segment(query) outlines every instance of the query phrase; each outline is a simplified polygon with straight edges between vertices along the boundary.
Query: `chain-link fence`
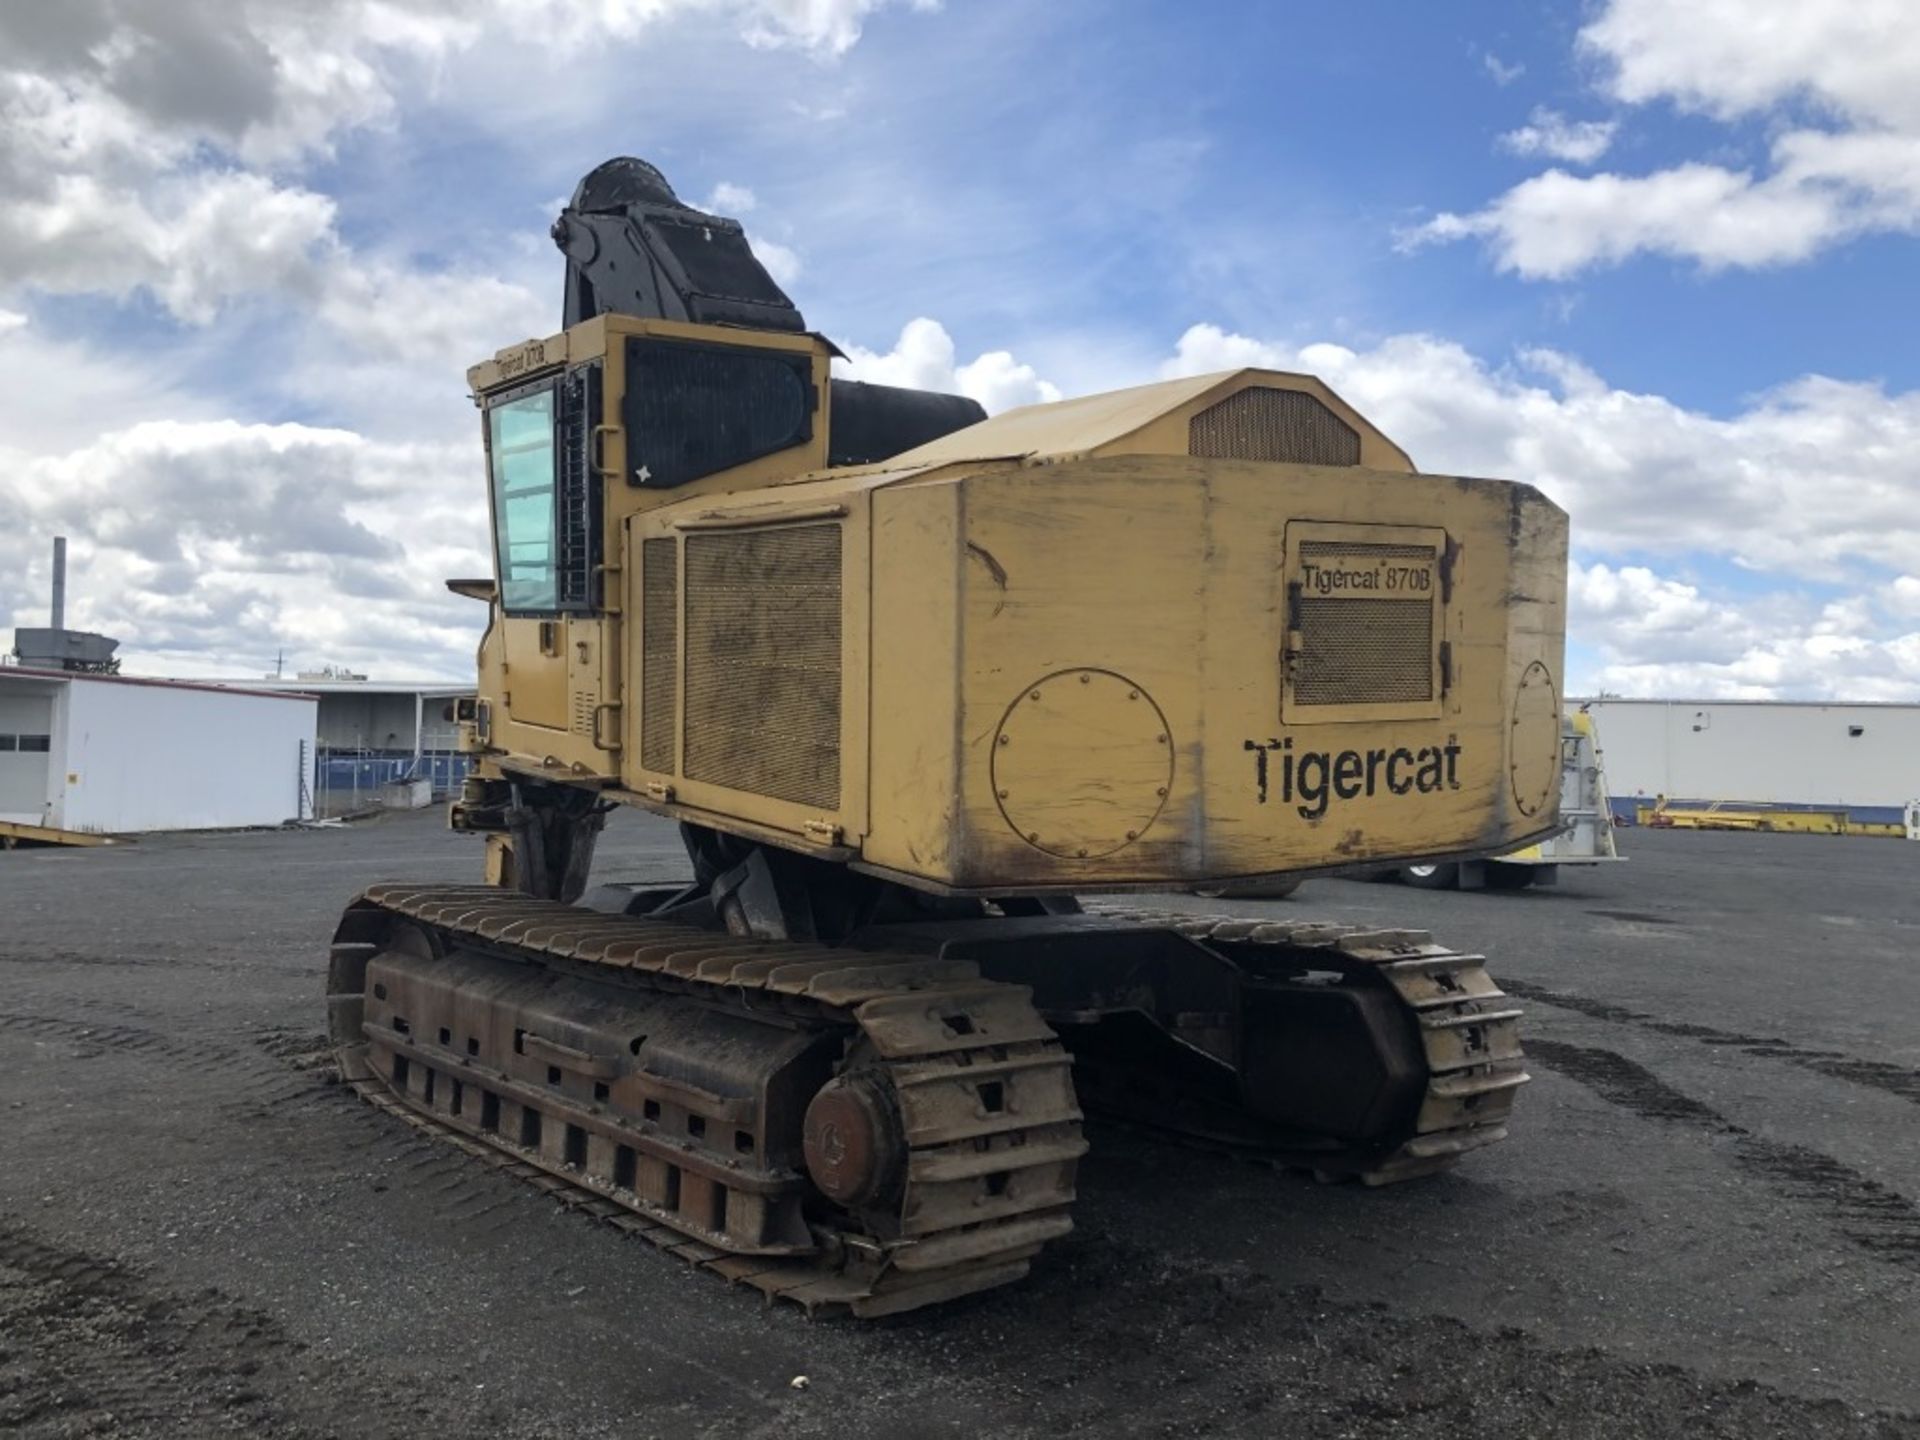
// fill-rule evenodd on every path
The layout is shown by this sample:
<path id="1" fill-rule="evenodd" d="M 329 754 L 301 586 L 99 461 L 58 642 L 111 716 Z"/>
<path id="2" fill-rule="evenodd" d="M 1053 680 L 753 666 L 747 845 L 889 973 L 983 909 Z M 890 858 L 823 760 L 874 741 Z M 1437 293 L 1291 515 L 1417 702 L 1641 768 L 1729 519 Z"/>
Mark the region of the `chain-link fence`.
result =
<path id="1" fill-rule="evenodd" d="M 377 808 L 405 808 L 445 798 L 458 788 L 467 771 L 470 757 L 462 753 L 435 750 L 416 755 L 323 748 L 317 752 L 313 790 L 315 814 L 322 818 L 356 813 Z"/>

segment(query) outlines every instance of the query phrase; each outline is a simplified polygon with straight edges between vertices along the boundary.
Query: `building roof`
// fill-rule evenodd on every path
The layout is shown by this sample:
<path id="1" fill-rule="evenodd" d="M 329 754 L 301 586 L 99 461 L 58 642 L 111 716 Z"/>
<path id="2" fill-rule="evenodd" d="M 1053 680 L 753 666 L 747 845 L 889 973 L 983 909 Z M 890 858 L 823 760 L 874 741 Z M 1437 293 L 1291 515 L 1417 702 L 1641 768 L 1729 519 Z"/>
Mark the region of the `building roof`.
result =
<path id="1" fill-rule="evenodd" d="M 297 692 L 317 696 L 381 694 L 408 694 L 438 696 L 472 695 L 476 687 L 474 682 L 423 681 L 331 681 L 266 679 L 268 680 L 212 681 L 207 683 L 222 688 L 252 687 L 267 692 Z"/>
<path id="2" fill-rule="evenodd" d="M 28 679 L 38 681 L 103 683 L 253 696 L 259 698 L 315 701 L 318 697 L 305 687 L 280 689 L 216 682 L 105 674 L 90 672 L 40 669 L 22 666 L 0 666 L 0 679 Z"/>
<path id="3" fill-rule="evenodd" d="M 1895 709 L 1920 710 L 1920 701 L 1805 700 L 1764 698 L 1636 697 L 1607 695 L 1594 697 L 1568 696 L 1566 704 L 1690 706 L 1702 707 L 1753 706 L 1780 709 Z"/>

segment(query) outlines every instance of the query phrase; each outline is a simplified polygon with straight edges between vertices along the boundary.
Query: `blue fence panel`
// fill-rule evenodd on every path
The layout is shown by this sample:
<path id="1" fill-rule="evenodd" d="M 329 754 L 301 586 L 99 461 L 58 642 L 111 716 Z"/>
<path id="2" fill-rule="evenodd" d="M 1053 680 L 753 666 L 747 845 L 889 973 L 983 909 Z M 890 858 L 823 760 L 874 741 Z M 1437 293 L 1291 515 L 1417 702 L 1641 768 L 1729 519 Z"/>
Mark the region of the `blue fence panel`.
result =
<path id="1" fill-rule="evenodd" d="M 412 754 L 393 756 L 351 754 L 323 751 L 316 758 L 315 792 L 334 800 L 356 792 L 369 797 L 385 785 L 409 779 L 428 779 L 436 795 L 449 794 L 459 787 L 469 769 L 470 756 L 449 752 L 427 752 L 416 761 Z"/>

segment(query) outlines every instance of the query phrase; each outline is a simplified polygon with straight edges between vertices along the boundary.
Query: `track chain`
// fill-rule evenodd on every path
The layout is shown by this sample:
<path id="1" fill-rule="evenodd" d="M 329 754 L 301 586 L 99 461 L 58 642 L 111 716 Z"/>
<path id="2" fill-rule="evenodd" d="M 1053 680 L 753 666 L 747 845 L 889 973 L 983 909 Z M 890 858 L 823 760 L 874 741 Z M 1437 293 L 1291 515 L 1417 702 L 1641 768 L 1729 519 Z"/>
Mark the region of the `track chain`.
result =
<path id="1" fill-rule="evenodd" d="M 1529 1080 L 1519 1037 L 1520 1009 L 1503 1003 L 1507 998 L 1486 970 L 1484 956 L 1457 952 L 1436 943 L 1429 932 L 1302 921 L 1270 922 L 1247 917 L 1137 908 L 1095 902 L 1087 908 L 1101 917 L 1166 928 L 1225 948 L 1270 946 L 1324 951 L 1342 966 L 1368 969 L 1386 982 L 1418 1027 L 1430 1077 L 1411 1134 L 1391 1151 L 1352 1168 L 1304 1160 L 1298 1165 L 1324 1180 L 1356 1179 L 1369 1186 L 1390 1184 L 1447 1169 L 1466 1153 L 1503 1140 L 1515 1094 Z"/>
<path id="2" fill-rule="evenodd" d="M 1076 1163 L 1085 1150 L 1068 1055 L 1021 987 L 983 980 L 971 963 L 755 940 L 634 917 L 607 916 L 486 886 L 374 886 L 348 909 L 335 940 L 329 1001 L 343 1079 L 365 1099 L 546 1190 L 551 1196 L 732 1281 L 807 1308 L 844 1307 L 863 1317 L 902 1311 L 1020 1279 L 1043 1244 L 1070 1232 Z M 480 1139 L 453 1127 L 415 1088 L 398 1093 L 369 1066 L 357 1017 L 367 964 L 395 919 L 424 927 L 451 947 L 470 947 L 537 964 L 559 964 L 745 1012 L 777 1007 L 799 1022 L 844 1029 L 898 1101 L 906 1149 L 905 1179 L 897 1210 L 876 1226 L 816 1229 L 817 1251 L 803 1255 L 729 1254 L 720 1236 L 539 1149 L 526 1149 L 495 1133 Z M 441 1063 L 457 1079 L 466 1060 L 448 1053 Z"/>

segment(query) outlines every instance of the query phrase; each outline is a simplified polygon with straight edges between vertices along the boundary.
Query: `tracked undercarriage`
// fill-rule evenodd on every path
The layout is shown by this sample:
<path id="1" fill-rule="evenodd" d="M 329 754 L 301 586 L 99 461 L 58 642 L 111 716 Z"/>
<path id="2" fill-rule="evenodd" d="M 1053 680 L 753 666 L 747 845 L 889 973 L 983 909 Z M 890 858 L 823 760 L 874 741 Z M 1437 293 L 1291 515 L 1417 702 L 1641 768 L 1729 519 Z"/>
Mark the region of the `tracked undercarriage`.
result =
<path id="1" fill-rule="evenodd" d="M 935 920 L 862 927 L 842 946 L 754 938 L 468 885 L 373 888 L 347 910 L 332 947 L 329 1021 L 343 1076 L 365 1096 L 517 1162 L 525 1174 L 575 1187 L 598 1213 L 729 1279 L 802 1304 L 876 1317 L 1018 1280 L 1043 1244 L 1069 1231 L 1077 1161 L 1085 1151 L 1074 1074 L 1090 1109 L 1332 1178 L 1383 1184 L 1426 1174 L 1502 1137 L 1515 1088 L 1525 1082 L 1515 1020 L 1477 957 L 1445 950 L 1420 933 L 1142 911 Z M 668 898 L 641 892 L 615 897 L 624 909 Z"/>

